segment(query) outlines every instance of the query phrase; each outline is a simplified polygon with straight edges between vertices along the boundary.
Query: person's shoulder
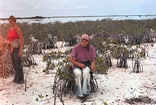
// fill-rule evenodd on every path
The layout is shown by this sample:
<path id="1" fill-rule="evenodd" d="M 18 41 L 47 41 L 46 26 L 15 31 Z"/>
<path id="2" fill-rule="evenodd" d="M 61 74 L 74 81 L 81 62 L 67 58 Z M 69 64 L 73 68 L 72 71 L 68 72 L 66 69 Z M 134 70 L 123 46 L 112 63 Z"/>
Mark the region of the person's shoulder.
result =
<path id="1" fill-rule="evenodd" d="M 18 26 L 16 26 L 16 29 L 20 29 L 20 27 Z"/>
<path id="2" fill-rule="evenodd" d="M 82 46 L 80 44 L 76 44 L 73 48 L 75 50 L 82 49 L 80 47 Z"/>
<path id="3" fill-rule="evenodd" d="M 90 45 L 90 48 L 94 48 L 94 46 Z"/>
<path id="4" fill-rule="evenodd" d="M 91 45 L 90 44 L 90 49 L 93 51 L 95 51 L 95 47 Z"/>
<path id="5" fill-rule="evenodd" d="M 18 26 L 16 26 L 16 31 L 21 31 L 21 28 Z"/>
<path id="6" fill-rule="evenodd" d="M 76 44 L 74 47 L 76 48 L 80 46 L 80 44 Z"/>

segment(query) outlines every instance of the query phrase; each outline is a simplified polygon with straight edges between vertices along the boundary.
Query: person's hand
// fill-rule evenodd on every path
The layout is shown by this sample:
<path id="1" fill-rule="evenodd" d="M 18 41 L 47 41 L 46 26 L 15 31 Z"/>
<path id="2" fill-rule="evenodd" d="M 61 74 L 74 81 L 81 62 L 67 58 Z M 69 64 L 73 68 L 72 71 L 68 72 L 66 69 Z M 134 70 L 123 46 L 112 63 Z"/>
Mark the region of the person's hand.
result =
<path id="1" fill-rule="evenodd" d="M 83 63 L 79 63 L 78 66 L 81 68 L 85 68 L 86 67 Z"/>
<path id="2" fill-rule="evenodd" d="M 4 40 L 2 44 L 4 45 L 8 44 L 8 41 L 6 40 Z"/>
<path id="3" fill-rule="evenodd" d="M 91 69 L 93 73 L 94 71 L 95 73 L 96 69 L 95 63 L 91 63 Z"/>
<path id="4" fill-rule="evenodd" d="M 19 51 L 18 53 L 18 57 L 21 57 L 22 55 L 22 51 Z"/>

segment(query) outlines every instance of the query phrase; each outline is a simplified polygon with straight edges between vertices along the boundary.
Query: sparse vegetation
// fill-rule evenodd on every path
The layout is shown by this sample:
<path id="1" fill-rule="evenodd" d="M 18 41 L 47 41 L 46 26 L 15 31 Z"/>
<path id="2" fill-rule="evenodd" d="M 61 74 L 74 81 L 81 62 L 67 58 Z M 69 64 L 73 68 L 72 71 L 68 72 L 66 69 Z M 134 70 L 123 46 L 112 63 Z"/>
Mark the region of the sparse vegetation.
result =
<path id="1" fill-rule="evenodd" d="M 150 33 L 150 29 L 156 30 L 156 19 L 148 20 L 118 20 L 104 19 L 100 21 L 99 20 L 95 21 L 82 21 L 62 23 L 58 21 L 51 23 L 42 24 L 40 23 L 34 23 L 30 24 L 26 23 L 18 23 L 22 30 L 25 41 L 25 50 L 24 55 L 22 61 L 23 61 L 23 65 L 28 67 L 32 65 L 38 65 L 33 58 L 32 55 L 37 53 L 39 54 L 43 54 L 43 61 L 47 63 L 46 67 L 43 71 L 44 73 L 49 74 L 51 70 L 56 70 L 56 74 L 53 87 L 55 95 L 59 89 L 55 90 L 57 87 L 64 86 L 60 88 L 61 92 L 64 89 L 66 93 L 69 89 L 72 89 L 74 84 L 70 81 L 74 81 L 74 76 L 70 69 L 71 65 L 67 60 L 71 50 L 63 52 L 59 51 L 57 52 L 43 53 L 33 52 L 38 48 L 36 44 L 43 41 L 43 40 L 47 39 L 48 35 L 52 36 L 53 46 L 57 42 L 53 40 L 54 36 L 56 36 L 58 41 L 64 41 L 68 46 L 72 46 L 76 44 L 75 35 L 80 35 L 84 33 L 88 33 L 92 37 L 91 41 L 91 45 L 95 46 L 97 52 L 97 56 L 96 61 L 97 69 L 96 73 L 103 74 L 107 74 L 107 72 L 112 65 L 111 59 L 114 58 L 117 60 L 117 67 L 124 68 L 128 67 L 126 60 L 136 58 L 145 57 L 146 53 L 145 49 L 141 48 L 139 44 L 146 43 L 152 43 L 156 41 L 156 32 Z M 8 25 L 6 24 L 0 24 L 0 34 L 5 38 L 7 33 Z M 137 59 L 133 68 L 133 71 L 143 71 L 139 68 L 142 67 L 141 63 Z M 92 89 L 97 90 L 96 78 L 92 83 L 93 83 Z M 35 44 L 31 42 L 30 37 L 33 36 L 37 40 Z M 36 100 L 42 99 L 44 97 L 41 93 Z M 134 49 L 130 48 L 134 45 L 136 46 Z M 60 100 L 63 102 L 61 96 Z M 70 43 L 72 39 L 73 43 Z M 143 51 L 139 51 L 140 48 Z M 58 60 L 60 62 L 54 62 Z M 52 47 L 55 48 L 57 47 Z"/>

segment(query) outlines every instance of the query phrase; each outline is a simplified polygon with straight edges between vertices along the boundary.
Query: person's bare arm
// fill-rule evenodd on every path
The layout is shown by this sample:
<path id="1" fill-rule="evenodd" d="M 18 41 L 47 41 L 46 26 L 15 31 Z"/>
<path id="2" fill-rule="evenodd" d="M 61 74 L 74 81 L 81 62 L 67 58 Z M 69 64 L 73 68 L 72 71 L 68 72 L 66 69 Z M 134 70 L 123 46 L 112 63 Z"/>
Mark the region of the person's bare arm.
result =
<path id="1" fill-rule="evenodd" d="M 87 67 L 83 64 L 84 63 L 78 62 L 74 60 L 72 55 L 70 55 L 68 59 L 70 62 L 79 67 L 83 68 Z"/>
<path id="2" fill-rule="evenodd" d="M 20 57 L 22 54 L 22 52 L 24 41 L 21 29 L 18 27 L 16 31 L 19 37 L 20 43 L 18 55 Z"/>
<path id="3" fill-rule="evenodd" d="M 96 68 L 95 63 L 95 59 L 92 59 L 91 64 L 91 68 L 92 72 L 95 72 Z"/>

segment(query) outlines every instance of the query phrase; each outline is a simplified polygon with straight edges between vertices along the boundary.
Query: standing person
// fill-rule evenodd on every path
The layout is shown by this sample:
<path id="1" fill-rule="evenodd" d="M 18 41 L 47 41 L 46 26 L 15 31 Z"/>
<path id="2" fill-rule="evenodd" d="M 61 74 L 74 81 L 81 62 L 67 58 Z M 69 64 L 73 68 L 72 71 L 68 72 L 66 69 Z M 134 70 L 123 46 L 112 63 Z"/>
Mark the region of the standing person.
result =
<path id="1" fill-rule="evenodd" d="M 0 61 L 2 59 L 5 52 L 5 47 L 3 46 L 4 40 L 2 36 L 0 34 Z"/>
<path id="2" fill-rule="evenodd" d="M 76 86 L 75 91 L 77 97 L 81 99 L 86 96 L 89 95 L 91 90 L 90 85 L 90 81 L 91 77 L 90 72 L 94 72 L 96 70 L 95 63 L 96 52 L 94 47 L 91 45 L 89 45 L 90 38 L 87 34 L 83 34 L 80 38 L 80 43 L 75 45 L 73 48 L 71 53 L 68 59 L 73 65 L 72 68 L 73 66 L 73 71 L 75 75 L 75 82 Z M 82 84 L 81 86 L 81 82 L 82 80 Z"/>
<path id="3" fill-rule="evenodd" d="M 22 52 L 24 41 L 21 29 L 16 24 L 16 18 L 12 15 L 11 15 L 8 20 L 9 22 L 10 27 L 8 31 L 7 40 L 8 45 L 10 50 L 11 58 L 12 63 L 15 71 L 14 79 L 13 82 L 19 84 L 20 84 L 24 83 L 24 79 L 23 66 L 21 60 Z"/>

